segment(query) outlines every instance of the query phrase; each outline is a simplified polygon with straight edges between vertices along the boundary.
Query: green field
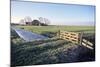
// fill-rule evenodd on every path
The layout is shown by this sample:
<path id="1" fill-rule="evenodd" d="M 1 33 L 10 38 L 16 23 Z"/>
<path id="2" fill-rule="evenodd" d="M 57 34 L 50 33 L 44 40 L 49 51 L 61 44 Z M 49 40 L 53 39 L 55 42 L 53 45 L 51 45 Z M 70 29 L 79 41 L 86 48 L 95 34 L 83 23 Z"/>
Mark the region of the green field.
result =
<path id="1" fill-rule="evenodd" d="M 17 26 L 15 27 L 19 28 L 33 32 L 39 34 L 52 38 L 51 37 L 57 36 L 56 35 L 59 30 L 62 31 L 70 31 L 79 32 L 83 32 L 85 37 L 89 36 L 90 38 L 91 34 L 93 37 L 95 34 L 95 27 L 93 26 Z"/>
<path id="2" fill-rule="evenodd" d="M 17 26 L 18 28 L 22 28 L 26 30 L 30 30 L 29 31 L 41 34 L 44 32 L 57 32 L 58 30 L 65 31 L 70 31 L 81 32 L 85 32 L 94 33 L 95 29 L 95 27 L 93 26 Z"/>
<path id="3" fill-rule="evenodd" d="M 49 39 L 41 40 L 37 40 L 30 42 L 26 42 L 17 35 L 15 31 L 11 29 L 11 57 L 12 57 L 11 62 L 12 66 L 17 66 L 30 65 L 47 64 L 64 63 L 74 62 L 93 61 L 95 60 L 94 54 L 95 54 L 94 50 L 91 50 L 85 47 L 78 44 L 75 44 L 65 40 L 60 39 L 55 37 L 57 32 L 60 30 L 63 31 L 69 31 L 80 32 L 84 32 L 84 33 L 83 37 L 88 39 L 94 43 L 95 37 L 95 28 L 92 26 L 15 26 L 18 28 L 24 29 L 39 34 L 50 37 Z"/>

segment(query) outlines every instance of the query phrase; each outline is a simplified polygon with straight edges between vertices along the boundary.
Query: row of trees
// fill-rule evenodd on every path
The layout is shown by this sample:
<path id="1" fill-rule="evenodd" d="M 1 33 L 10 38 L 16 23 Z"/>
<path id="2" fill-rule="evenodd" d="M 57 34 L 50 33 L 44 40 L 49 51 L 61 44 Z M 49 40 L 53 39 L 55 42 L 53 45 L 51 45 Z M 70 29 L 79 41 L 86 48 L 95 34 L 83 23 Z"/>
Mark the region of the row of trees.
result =
<path id="1" fill-rule="evenodd" d="M 50 24 L 50 20 L 49 20 L 46 18 L 40 17 L 37 19 L 32 20 L 31 17 L 27 16 L 29 17 L 25 17 L 24 19 L 21 19 L 19 23 L 23 25 L 29 25 L 42 26 L 46 26 Z"/>

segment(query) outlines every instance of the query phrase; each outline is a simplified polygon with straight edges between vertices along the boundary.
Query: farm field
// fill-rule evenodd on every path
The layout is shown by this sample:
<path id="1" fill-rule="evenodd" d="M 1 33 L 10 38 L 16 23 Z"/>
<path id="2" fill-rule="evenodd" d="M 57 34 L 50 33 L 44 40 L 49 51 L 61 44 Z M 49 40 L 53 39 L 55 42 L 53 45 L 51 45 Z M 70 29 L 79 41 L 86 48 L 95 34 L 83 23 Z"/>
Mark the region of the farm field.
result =
<path id="1" fill-rule="evenodd" d="M 20 28 L 31 31 L 31 32 L 35 32 L 39 34 L 42 34 L 44 32 L 57 32 L 58 30 L 67 31 L 81 32 L 90 33 L 94 33 L 95 31 L 94 32 L 95 28 L 94 26 L 17 26 L 15 27 Z"/>
<path id="2" fill-rule="evenodd" d="M 56 34 L 59 30 L 62 31 L 68 31 L 79 32 L 83 32 L 84 33 L 84 37 L 85 37 L 93 35 L 94 37 L 95 33 L 95 27 L 93 26 L 15 26 L 18 28 L 27 30 L 35 33 L 43 35 L 48 37 L 52 37 L 56 36 Z"/>
<path id="3" fill-rule="evenodd" d="M 12 59 L 11 60 L 12 66 L 17 66 L 30 65 L 47 64 L 64 63 L 78 62 L 89 61 L 94 61 L 95 59 L 95 54 L 94 50 L 91 50 L 81 45 L 72 43 L 70 41 L 62 40 L 64 39 L 59 39 L 56 35 L 59 30 L 64 31 L 82 32 L 85 34 L 83 34 L 83 38 L 84 38 L 88 40 L 94 44 L 95 44 L 95 27 L 93 26 L 15 26 L 18 28 L 26 30 L 39 34 L 41 34 L 41 35 L 49 37 L 49 39 L 41 40 L 35 40 L 31 42 L 26 42 L 18 36 L 16 32 L 15 31 L 11 29 L 11 52 L 12 50 L 11 55 Z"/>

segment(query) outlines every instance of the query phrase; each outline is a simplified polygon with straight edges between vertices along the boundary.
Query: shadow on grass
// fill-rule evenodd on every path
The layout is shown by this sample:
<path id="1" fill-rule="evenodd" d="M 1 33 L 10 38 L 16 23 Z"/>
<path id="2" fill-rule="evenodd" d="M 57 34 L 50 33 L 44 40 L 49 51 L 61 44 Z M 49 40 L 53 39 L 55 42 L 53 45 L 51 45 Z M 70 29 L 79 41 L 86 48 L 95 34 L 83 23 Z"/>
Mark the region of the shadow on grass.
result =
<path id="1" fill-rule="evenodd" d="M 48 31 L 45 31 L 41 32 L 41 35 L 51 38 L 56 36 L 57 32 L 52 32 Z"/>
<path id="2" fill-rule="evenodd" d="M 21 49 L 19 46 L 19 49 L 17 48 L 16 50 L 20 50 L 18 52 L 14 51 L 16 52 L 12 54 L 12 65 L 22 66 L 25 65 L 34 65 L 47 64 L 51 64 L 62 63 L 66 63 L 79 62 L 90 61 L 94 61 L 95 59 L 95 55 L 93 49 L 92 51 L 87 48 L 83 46 L 77 45 L 67 42 L 66 42 L 62 40 L 57 40 L 59 41 L 49 42 L 51 43 L 46 43 L 35 46 L 28 47 L 24 47 L 24 50 L 21 46 Z M 45 44 L 47 45 L 44 45 Z"/>

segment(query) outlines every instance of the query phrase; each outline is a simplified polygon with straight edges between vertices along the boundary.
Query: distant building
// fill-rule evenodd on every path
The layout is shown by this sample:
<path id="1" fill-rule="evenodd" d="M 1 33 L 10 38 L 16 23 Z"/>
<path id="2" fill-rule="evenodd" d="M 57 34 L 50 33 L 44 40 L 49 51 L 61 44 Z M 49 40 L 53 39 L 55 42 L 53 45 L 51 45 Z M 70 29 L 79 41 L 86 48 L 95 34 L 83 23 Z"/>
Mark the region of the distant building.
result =
<path id="1" fill-rule="evenodd" d="M 32 25 L 32 22 L 25 22 L 26 25 Z"/>

